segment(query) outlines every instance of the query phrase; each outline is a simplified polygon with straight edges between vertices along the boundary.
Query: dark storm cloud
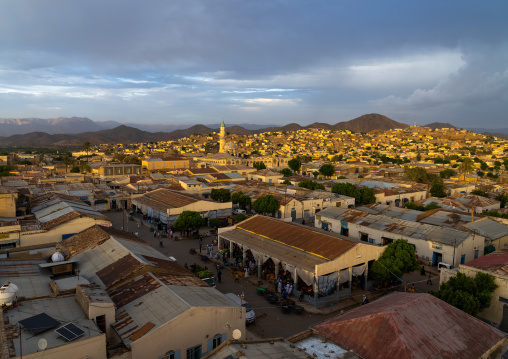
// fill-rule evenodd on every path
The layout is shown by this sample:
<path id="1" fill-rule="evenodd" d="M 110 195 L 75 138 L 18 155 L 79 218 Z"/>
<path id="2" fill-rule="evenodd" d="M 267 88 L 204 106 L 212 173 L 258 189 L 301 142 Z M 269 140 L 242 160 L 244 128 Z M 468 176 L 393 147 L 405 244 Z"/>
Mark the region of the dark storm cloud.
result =
<path id="1" fill-rule="evenodd" d="M 200 122 L 216 122 L 217 118 L 228 117 L 237 122 L 257 121 L 271 123 L 327 121 L 336 122 L 371 112 L 379 112 L 399 120 L 410 118 L 424 124 L 436 116 L 474 121 L 479 111 L 462 110 L 462 106 L 486 107 L 489 102 L 506 100 L 507 42 L 508 29 L 503 18 L 508 7 L 502 2 L 480 4 L 476 1 L 450 2 L 431 1 L 422 3 L 393 1 L 338 2 L 268 1 L 188 1 L 184 2 L 140 1 L 2 1 L 0 5 L 0 106 L 3 110 L 0 117 L 83 115 L 98 120 L 112 118 L 147 122 L 174 121 L 184 118 Z M 489 111 L 493 128 L 504 118 Z"/>

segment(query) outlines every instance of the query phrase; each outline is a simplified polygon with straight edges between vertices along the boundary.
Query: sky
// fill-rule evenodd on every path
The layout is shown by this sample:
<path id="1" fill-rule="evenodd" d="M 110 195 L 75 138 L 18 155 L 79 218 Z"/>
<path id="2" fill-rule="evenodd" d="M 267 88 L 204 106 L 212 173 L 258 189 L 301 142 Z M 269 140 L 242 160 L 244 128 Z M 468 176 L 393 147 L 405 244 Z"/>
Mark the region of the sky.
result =
<path id="1" fill-rule="evenodd" d="M 190 1 L 72 0 L 1 0 L 0 5 L 0 118 L 25 118 L 87 117 L 95 121 L 116 121 L 124 123 L 190 125 L 220 123 L 282 125 L 295 122 L 304 125 L 316 122 L 338 123 L 371 113 L 379 113 L 402 123 L 423 125 L 433 122 L 447 122 L 459 127 L 508 128 L 508 1 L 383 0 L 287 1 L 194 0 Z"/>

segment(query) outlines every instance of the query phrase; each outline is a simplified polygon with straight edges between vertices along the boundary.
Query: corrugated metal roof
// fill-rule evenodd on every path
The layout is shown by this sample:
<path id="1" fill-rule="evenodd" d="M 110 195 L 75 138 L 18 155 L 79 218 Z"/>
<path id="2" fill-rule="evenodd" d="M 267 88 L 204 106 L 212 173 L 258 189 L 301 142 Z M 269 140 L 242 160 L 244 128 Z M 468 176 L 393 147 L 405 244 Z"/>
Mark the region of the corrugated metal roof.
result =
<path id="1" fill-rule="evenodd" d="M 457 246 L 470 236 L 469 232 L 462 231 L 451 228 L 426 224 L 417 222 L 413 222 L 395 218 L 391 218 L 381 215 L 374 215 L 354 209 L 343 209 L 331 207 L 320 212 L 321 218 L 330 218 L 382 231 L 388 232 L 413 238 L 442 243 L 444 244 Z"/>
<path id="2" fill-rule="evenodd" d="M 367 305 L 355 308 L 343 315 L 328 320 L 313 327 L 319 334 L 331 340 L 344 348 L 352 350 L 367 359 L 444 358 L 455 359 L 478 358 L 504 338 L 506 334 L 429 294 L 401 293 L 395 293 L 381 298 Z"/>
<path id="3" fill-rule="evenodd" d="M 311 254 L 322 258 L 328 260 L 334 259 L 342 255 L 357 245 L 357 243 L 351 241 L 344 237 L 333 236 L 324 231 L 302 226 L 263 216 L 257 215 L 237 225 L 237 229 L 251 233 Z"/>
<path id="4" fill-rule="evenodd" d="M 508 275 L 508 250 L 502 249 L 468 262 L 464 264 L 467 266 L 477 268 L 486 271 L 505 276 Z"/>
<path id="5" fill-rule="evenodd" d="M 508 226 L 504 224 L 500 223 L 489 218 L 486 218 L 475 222 L 471 222 L 464 225 L 464 227 L 470 230 L 474 231 L 478 234 L 485 237 L 490 240 L 495 240 L 503 237 L 508 235 Z"/>

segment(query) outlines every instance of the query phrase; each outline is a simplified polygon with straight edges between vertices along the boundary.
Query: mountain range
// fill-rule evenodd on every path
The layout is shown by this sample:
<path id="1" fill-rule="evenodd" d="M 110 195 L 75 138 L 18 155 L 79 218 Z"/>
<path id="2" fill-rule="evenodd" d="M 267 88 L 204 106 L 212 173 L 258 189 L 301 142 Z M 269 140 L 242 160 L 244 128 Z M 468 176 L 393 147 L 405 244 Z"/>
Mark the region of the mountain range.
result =
<path id="1" fill-rule="evenodd" d="M 195 134 L 205 134 L 213 132 L 219 132 L 219 125 L 211 127 L 203 125 L 195 125 L 189 128 L 178 128 L 180 125 L 133 125 L 121 124 L 115 121 L 96 122 L 84 117 L 74 117 L 70 118 L 44 119 L 35 118 L 21 119 L 0 119 L 0 147 L 37 147 L 41 148 L 70 147 L 81 147 L 84 142 L 88 140 L 92 145 L 110 143 L 121 143 L 128 144 L 133 143 L 175 140 Z M 357 132 L 370 132 L 376 130 L 382 131 L 397 128 L 407 128 L 409 125 L 395 121 L 383 115 L 377 114 L 367 114 L 351 120 L 334 124 L 316 122 L 306 126 L 293 123 L 278 127 L 265 127 L 258 125 L 227 125 L 227 131 L 232 134 L 248 135 L 265 132 L 292 131 L 313 128 L 318 128 L 340 130 L 347 130 Z M 454 126 L 444 123 L 431 123 L 427 127 L 438 128 L 446 127 L 454 128 Z M 33 132 L 23 133 L 21 129 Z M 160 128 L 166 131 L 154 131 Z M 18 133 L 10 135 L 13 131 Z"/>

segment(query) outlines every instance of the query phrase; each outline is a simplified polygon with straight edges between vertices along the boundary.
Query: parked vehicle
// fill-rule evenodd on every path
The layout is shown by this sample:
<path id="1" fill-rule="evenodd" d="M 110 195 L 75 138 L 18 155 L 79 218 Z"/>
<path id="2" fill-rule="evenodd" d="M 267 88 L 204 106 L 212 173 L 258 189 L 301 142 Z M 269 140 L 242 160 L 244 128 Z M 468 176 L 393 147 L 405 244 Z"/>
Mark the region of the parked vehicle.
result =
<path id="1" fill-rule="evenodd" d="M 244 215 L 246 214 L 246 210 L 240 209 L 234 209 L 232 213 L 235 215 L 240 214 L 244 214 Z"/>
<path id="2" fill-rule="evenodd" d="M 444 262 L 439 262 L 437 267 L 439 272 L 440 270 L 441 272 L 441 268 L 443 268 L 452 269 L 453 267 L 453 266 Z"/>
<path id="3" fill-rule="evenodd" d="M 246 308 L 246 323 L 249 324 L 254 322 L 256 318 L 255 312 L 254 311 L 246 301 L 241 299 L 240 298 L 239 296 L 233 293 L 227 293 L 225 295 L 236 303 Z"/>
<path id="4" fill-rule="evenodd" d="M 207 278 L 203 278 L 202 280 L 204 281 L 211 286 L 211 287 L 216 288 L 216 282 L 214 277 L 209 277 Z"/>

